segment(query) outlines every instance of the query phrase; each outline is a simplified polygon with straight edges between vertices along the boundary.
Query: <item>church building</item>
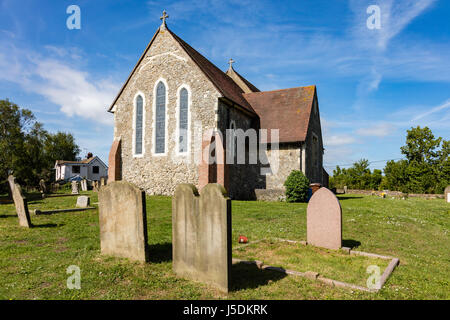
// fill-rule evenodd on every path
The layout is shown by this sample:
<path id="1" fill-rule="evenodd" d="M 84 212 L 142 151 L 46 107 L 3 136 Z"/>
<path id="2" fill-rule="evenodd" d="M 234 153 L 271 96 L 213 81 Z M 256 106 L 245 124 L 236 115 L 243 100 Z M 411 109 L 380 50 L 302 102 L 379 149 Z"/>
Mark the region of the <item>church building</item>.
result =
<path id="1" fill-rule="evenodd" d="M 328 186 L 328 176 L 323 167 L 323 156 L 324 152 L 316 85 L 271 91 L 261 91 L 236 71 L 231 60 L 229 68 L 225 73 L 179 37 L 167 27 L 166 20 L 168 16 L 163 11 L 162 22 L 108 110 L 114 114 L 114 140 L 109 157 L 109 180 L 127 180 L 153 195 L 172 195 L 177 185 L 181 183 L 194 184 L 200 189 L 208 183 L 221 183 L 233 199 L 254 199 L 259 191 L 283 190 L 285 180 L 292 170 L 301 170 L 312 182 Z M 259 158 L 257 163 L 240 163 L 227 161 L 225 154 L 233 148 L 233 158 L 238 149 L 233 132 L 239 133 L 256 132 Z M 214 149 L 208 155 L 223 160 L 205 164 L 201 155 L 213 145 Z M 250 159 L 253 153 L 250 149 L 251 134 L 244 137 L 245 159 Z M 211 137 L 205 144 L 204 132 L 212 132 Z"/>

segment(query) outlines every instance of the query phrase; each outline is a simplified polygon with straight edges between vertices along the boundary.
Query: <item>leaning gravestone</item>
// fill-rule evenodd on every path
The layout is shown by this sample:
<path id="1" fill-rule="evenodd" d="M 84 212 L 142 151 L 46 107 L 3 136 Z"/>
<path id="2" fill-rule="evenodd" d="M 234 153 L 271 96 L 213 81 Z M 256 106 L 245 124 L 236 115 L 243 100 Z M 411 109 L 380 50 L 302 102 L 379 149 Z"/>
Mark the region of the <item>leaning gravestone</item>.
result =
<path id="1" fill-rule="evenodd" d="M 173 239 L 173 270 L 177 275 L 213 285 L 227 293 L 230 286 L 232 257 L 231 252 L 231 200 L 225 196 L 226 192 L 220 184 L 209 184 L 202 189 L 199 196 L 195 186 L 187 184 L 182 184 L 177 187 L 172 201 Z"/>
<path id="2" fill-rule="evenodd" d="M 86 192 L 87 190 L 88 192 L 87 180 L 85 179 L 84 178 L 81 182 L 81 187 L 82 191 Z"/>
<path id="3" fill-rule="evenodd" d="M 307 209 L 307 243 L 314 246 L 337 250 L 342 247 L 342 210 L 338 199 L 328 188 L 321 188 L 313 195 L 309 202 Z"/>
<path id="4" fill-rule="evenodd" d="M 77 202 L 76 207 L 79 208 L 86 208 L 90 206 L 90 197 L 86 196 L 81 196 L 77 198 Z"/>
<path id="5" fill-rule="evenodd" d="M 99 190 L 99 211 L 101 254 L 108 255 L 144 262 L 148 261 L 147 232 L 145 194 L 142 190 L 127 182 L 118 181 L 103 187 Z"/>
<path id="6" fill-rule="evenodd" d="M 32 226 L 29 212 L 26 198 L 23 195 L 22 190 L 19 184 L 15 180 L 15 176 L 9 176 L 8 179 L 11 191 L 19 221 L 20 226 L 29 228 Z"/>
<path id="7" fill-rule="evenodd" d="M 450 186 L 447 186 L 444 192 L 445 198 L 448 204 L 449 202 L 450 204 Z"/>
<path id="8" fill-rule="evenodd" d="M 72 194 L 79 194 L 79 186 L 77 181 L 72 181 Z"/>

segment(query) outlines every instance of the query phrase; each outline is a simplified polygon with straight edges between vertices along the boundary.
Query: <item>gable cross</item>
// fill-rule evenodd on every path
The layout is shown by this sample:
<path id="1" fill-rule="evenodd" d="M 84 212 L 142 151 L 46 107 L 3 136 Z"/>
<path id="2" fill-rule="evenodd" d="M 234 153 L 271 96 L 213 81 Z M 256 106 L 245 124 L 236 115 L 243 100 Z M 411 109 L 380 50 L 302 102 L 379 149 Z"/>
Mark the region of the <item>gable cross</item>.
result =
<path id="1" fill-rule="evenodd" d="M 165 25 L 166 23 L 166 19 L 169 18 L 169 14 L 168 16 L 166 12 L 164 9 L 163 14 L 160 18 L 162 21 L 162 25 Z"/>
<path id="2" fill-rule="evenodd" d="M 230 59 L 228 63 L 229 63 L 230 69 L 232 69 L 232 67 L 233 63 L 234 63 L 236 62 L 232 59 Z"/>

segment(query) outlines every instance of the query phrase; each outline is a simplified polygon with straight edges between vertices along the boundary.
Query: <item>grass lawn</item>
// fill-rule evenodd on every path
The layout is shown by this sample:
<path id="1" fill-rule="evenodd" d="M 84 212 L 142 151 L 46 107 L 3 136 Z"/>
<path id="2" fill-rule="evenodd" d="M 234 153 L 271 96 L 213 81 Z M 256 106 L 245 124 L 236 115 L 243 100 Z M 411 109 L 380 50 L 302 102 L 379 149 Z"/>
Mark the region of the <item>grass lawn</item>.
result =
<path id="1" fill-rule="evenodd" d="M 227 296 L 205 285 L 178 278 L 173 274 L 171 266 L 171 199 L 167 197 L 147 197 L 147 206 L 151 262 L 147 264 L 132 263 L 126 260 L 100 256 L 98 210 L 30 217 L 36 228 L 28 229 L 19 227 L 13 204 L 0 204 L 0 299 L 230 299 L 450 299 L 450 206 L 441 199 L 431 200 L 416 199 L 398 200 L 346 195 L 340 197 L 343 213 L 343 237 L 345 246 L 357 246 L 359 251 L 375 253 L 397 257 L 402 262 L 379 293 L 369 293 L 339 288 L 332 288 L 320 283 L 271 271 L 262 271 L 251 265 L 237 264 L 232 267 L 233 291 Z M 291 204 L 275 202 L 253 202 L 233 201 L 233 244 L 235 248 L 240 246 L 237 242 L 239 235 L 246 235 L 251 241 L 268 239 L 232 252 L 235 258 L 249 258 L 261 260 L 268 264 L 300 271 L 316 271 L 333 279 L 364 285 L 366 264 L 381 264 L 386 262 L 365 260 L 359 257 L 350 257 L 320 249 L 277 242 L 269 239 L 278 238 L 301 241 L 306 239 L 306 204 Z M 40 199 L 35 196 L 29 202 L 30 213 L 34 209 L 70 208 L 75 206 L 76 197 L 67 197 Z M 74 264 L 81 268 L 81 290 L 69 290 L 66 286 L 66 268 Z M 92 203 L 97 202 L 97 194 L 90 193 Z"/>

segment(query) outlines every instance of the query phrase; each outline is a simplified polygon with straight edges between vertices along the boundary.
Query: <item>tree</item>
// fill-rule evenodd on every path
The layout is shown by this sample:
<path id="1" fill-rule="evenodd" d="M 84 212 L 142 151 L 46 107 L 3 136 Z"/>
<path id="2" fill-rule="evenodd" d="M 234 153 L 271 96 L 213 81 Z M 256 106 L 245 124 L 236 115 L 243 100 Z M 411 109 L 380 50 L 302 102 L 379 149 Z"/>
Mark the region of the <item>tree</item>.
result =
<path id="1" fill-rule="evenodd" d="M 444 189 L 450 182 L 450 162 L 449 158 L 450 148 L 450 141 L 443 140 L 441 137 L 436 138 L 428 127 L 422 128 L 418 126 L 407 131 L 406 145 L 401 147 L 401 151 L 405 156 L 407 160 L 401 160 L 397 162 L 391 161 L 387 163 L 384 170 L 385 176 L 383 183 L 383 187 L 392 190 L 397 190 L 409 193 L 442 193 Z"/>
<path id="2" fill-rule="evenodd" d="M 56 160 L 60 159 L 72 161 L 77 160 L 80 150 L 72 134 L 59 132 L 55 134 L 48 133 L 41 123 L 37 122 L 31 110 L 23 109 L 8 100 L 0 100 L 0 183 L 3 188 L 0 192 L 5 192 L 6 181 L 9 174 L 13 172 L 19 182 L 28 186 L 36 186 L 41 178 L 48 180 L 52 177 L 52 169 Z"/>

